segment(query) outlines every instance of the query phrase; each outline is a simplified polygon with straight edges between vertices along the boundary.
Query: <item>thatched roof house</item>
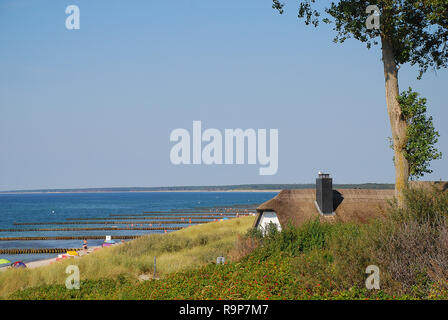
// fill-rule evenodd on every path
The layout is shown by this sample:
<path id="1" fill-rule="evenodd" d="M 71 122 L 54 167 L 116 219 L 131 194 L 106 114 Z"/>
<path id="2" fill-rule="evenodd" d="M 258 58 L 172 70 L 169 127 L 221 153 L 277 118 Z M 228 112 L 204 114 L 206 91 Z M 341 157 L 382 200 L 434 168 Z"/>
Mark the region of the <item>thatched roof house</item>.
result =
<path id="1" fill-rule="evenodd" d="M 297 226 L 303 224 L 305 221 L 318 218 L 329 221 L 337 221 L 346 222 L 350 221 L 363 223 L 373 218 L 384 216 L 388 203 L 394 198 L 394 190 L 364 189 L 346 189 L 332 190 L 333 194 L 333 208 L 334 214 L 321 214 L 316 203 L 316 190 L 312 189 L 302 189 L 298 190 L 283 190 L 275 197 L 260 205 L 257 209 L 257 216 L 253 226 L 257 227 L 262 224 L 263 214 L 275 213 L 281 226 L 286 226 L 289 222 Z"/>
<path id="2" fill-rule="evenodd" d="M 296 226 L 298 226 L 309 220 L 318 218 L 322 221 L 337 222 L 346 222 L 365 223 L 372 219 L 380 217 L 385 215 L 390 202 L 394 199 L 395 191 L 390 189 L 344 189 L 332 190 L 332 180 L 328 174 L 319 173 L 316 183 L 316 189 L 283 190 L 274 198 L 260 205 L 257 209 L 257 215 L 254 223 L 254 227 L 265 229 L 270 222 L 276 224 L 279 228 L 284 227 L 291 223 Z M 435 189 L 444 192 L 448 191 L 448 182 L 442 181 L 433 182 L 429 181 L 422 182 L 411 182 L 409 187 L 417 189 L 421 188 L 429 190 Z"/>

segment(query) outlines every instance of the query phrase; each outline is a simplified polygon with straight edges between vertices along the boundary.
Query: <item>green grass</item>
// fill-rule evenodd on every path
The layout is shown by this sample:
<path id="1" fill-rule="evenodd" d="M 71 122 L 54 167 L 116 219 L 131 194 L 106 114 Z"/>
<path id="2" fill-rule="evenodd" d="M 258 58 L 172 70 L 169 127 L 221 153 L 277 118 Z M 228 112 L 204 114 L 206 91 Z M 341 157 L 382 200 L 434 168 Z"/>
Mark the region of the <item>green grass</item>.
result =
<path id="1" fill-rule="evenodd" d="M 118 246 L 102 249 L 82 258 L 61 261 L 48 266 L 32 269 L 13 269 L 0 273 L 0 297 L 4 298 L 18 290 L 47 285 L 64 285 L 67 275 L 64 270 L 68 265 L 73 264 L 79 267 L 81 280 L 114 279 L 125 277 L 131 281 L 136 280 L 140 274 L 152 273 L 154 257 L 157 256 L 157 268 L 158 276 L 163 276 L 167 274 L 203 265 L 215 261 L 217 256 L 225 254 L 233 247 L 238 234 L 244 234 L 252 225 L 254 217 L 241 217 L 241 218 L 192 226 L 169 234 L 145 236 Z"/>

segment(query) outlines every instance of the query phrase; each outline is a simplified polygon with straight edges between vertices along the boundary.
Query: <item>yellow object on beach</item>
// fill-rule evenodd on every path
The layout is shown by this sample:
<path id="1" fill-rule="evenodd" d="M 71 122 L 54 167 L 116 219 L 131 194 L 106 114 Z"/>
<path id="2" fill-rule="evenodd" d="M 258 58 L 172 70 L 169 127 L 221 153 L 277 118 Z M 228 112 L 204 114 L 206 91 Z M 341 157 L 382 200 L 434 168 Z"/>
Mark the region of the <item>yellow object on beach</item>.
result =
<path id="1" fill-rule="evenodd" d="M 74 256 L 78 256 L 78 255 L 77 251 L 67 251 L 67 254 L 70 255 Z"/>

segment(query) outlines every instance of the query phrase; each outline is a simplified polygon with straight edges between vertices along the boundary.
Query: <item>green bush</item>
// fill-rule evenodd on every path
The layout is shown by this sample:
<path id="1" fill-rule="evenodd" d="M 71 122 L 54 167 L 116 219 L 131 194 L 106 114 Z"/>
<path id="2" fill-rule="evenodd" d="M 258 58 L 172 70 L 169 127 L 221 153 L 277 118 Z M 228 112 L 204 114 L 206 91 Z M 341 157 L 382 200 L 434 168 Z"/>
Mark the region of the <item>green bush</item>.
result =
<path id="1" fill-rule="evenodd" d="M 334 281 L 334 257 L 328 249 L 315 249 L 310 251 L 306 254 L 302 254 L 293 259 L 291 265 L 291 272 L 296 278 L 300 279 L 301 287 L 307 290 L 312 290 L 312 289 L 320 286 L 326 290 L 333 290 L 337 287 Z"/>
<path id="2" fill-rule="evenodd" d="M 367 266 L 375 263 L 372 258 L 370 247 L 368 231 L 365 225 L 345 224 L 339 224 L 333 233 L 330 242 L 330 251 L 334 259 L 334 280 L 340 288 L 365 287 L 365 281 L 366 277 L 365 270 Z"/>
<path id="3" fill-rule="evenodd" d="M 398 223 L 412 222 L 414 221 L 420 224 L 429 223 L 435 225 L 444 222 L 448 214 L 448 193 L 437 189 L 434 187 L 430 189 L 418 188 L 409 188 L 403 191 L 405 206 L 399 206 L 396 201 L 393 202 L 389 212 L 389 217 L 394 221 Z"/>
<path id="4" fill-rule="evenodd" d="M 337 226 L 326 223 L 322 223 L 317 218 L 316 220 L 307 222 L 302 226 L 298 230 L 298 240 L 297 238 L 299 252 L 307 252 L 311 250 L 318 249 L 322 249 L 327 247 L 329 238 L 330 238 L 333 231 Z"/>
<path id="5" fill-rule="evenodd" d="M 412 188 L 404 191 L 405 201 L 404 206 L 399 206 L 396 202 L 392 203 L 387 218 L 382 221 L 378 221 L 368 226 L 368 245 L 374 261 L 382 271 L 383 287 L 390 292 L 398 292 L 404 294 L 409 294 L 420 298 L 428 296 L 433 285 L 446 287 L 448 276 L 448 227 L 446 218 L 448 213 L 448 192 L 443 192 L 436 189 Z"/>
<path id="6" fill-rule="evenodd" d="M 308 252 L 315 249 L 323 249 L 328 245 L 328 241 L 331 235 L 332 229 L 334 229 L 333 225 L 326 223 L 322 223 L 318 219 L 306 222 L 305 224 L 297 228 L 290 224 L 283 228 L 283 229 L 280 233 L 274 225 L 268 225 L 264 238 L 260 232 L 261 231 L 253 230 L 246 235 L 255 238 L 261 241 L 262 244 L 257 253 L 260 258 L 264 259 L 279 252 L 287 253 L 291 256 L 296 256 L 304 252 Z"/>

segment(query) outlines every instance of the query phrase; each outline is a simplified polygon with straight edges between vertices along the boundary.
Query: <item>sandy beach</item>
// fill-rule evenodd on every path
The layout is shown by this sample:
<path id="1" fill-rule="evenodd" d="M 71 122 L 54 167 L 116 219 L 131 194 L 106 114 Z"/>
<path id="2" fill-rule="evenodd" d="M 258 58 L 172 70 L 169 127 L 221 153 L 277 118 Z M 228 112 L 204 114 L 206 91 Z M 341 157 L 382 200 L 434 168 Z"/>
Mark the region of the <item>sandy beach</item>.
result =
<path id="1" fill-rule="evenodd" d="M 28 269 L 32 269 L 40 267 L 49 265 L 63 260 L 58 260 L 57 261 L 58 257 L 54 257 L 54 258 L 45 259 L 33 261 L 26 263 L 25 263 Z M 94 247 L 90 247 L 87 251 L 87 253 L 84 253 L 83 250 L 78 251 L 79 257 L 67 258 L 63 259 L 79 259 L 95 251 L 96 250 L 102 249 L 102 246 L 92 246 Z M 0 268 L 0 272 L 3 272 L 9 269 L 9 266 L 4 267 Z M 115 244 L 119 246 L 120 243 Z"/>

